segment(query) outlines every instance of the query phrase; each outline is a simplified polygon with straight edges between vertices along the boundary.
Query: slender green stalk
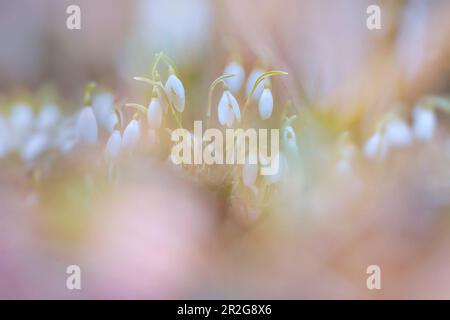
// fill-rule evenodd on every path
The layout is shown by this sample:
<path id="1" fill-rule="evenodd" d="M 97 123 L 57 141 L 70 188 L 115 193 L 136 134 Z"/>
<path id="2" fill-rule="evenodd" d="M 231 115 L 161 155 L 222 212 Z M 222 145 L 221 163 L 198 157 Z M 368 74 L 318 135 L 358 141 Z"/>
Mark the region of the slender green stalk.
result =
<path id="1" fill-rule="evenodd" d="M 267 77 L 269 77 L 275 75 L 286 75 L 289 73 L 282 71 L 269 71 L 264 73 L 263 73 L 255 82 L 249 96 L 248 96 L 242 112 L 242 116 L 244 116 L 246 110 L 251 99 L 258 85 Z"/>
<path id="2" fill-rule="evenodd" d="M 214 89 L 217 85 L 218 84 L 221 82 L 225 84 L 224 80 L 228 78 L 234 77 L 237 75 L 233 74 L 228 74 L 230 75 L 223 75 L 214 80 L 210 86 L 208 96 L 208 103 L 206 128 L 209 128 L 209 123 L 211 115 L 212 101 L 212 97 Z"/>

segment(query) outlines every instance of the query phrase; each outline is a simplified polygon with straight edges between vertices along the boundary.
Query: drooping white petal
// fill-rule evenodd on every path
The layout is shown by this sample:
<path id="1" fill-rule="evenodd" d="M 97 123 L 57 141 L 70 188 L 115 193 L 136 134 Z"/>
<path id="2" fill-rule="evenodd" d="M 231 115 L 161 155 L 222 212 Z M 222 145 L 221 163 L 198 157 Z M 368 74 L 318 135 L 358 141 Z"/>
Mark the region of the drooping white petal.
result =
<path id="1" fill-rule="evenodd" d="M 33 121 L 33 111 L 29 105 L 19 104 L 14 106 L 11 112 L 10 120 L 11 128 L 15 133 L 20 134 L 24 132 L 28 131 L 32 129 Z"/>
<path id="2" fill-rule="evenodd" d="M 233 121 L 235 118 L 237 122 L 240 122 L 241 118 L 240 108 L 238 103 L 234 96 L 230 93 L 232 92 L 228 92 L 227 94 L 229 102 L 231 103 L 232 110 L 233 116 Z"/>
<path id="3" fill-rule="evenodd" d="M 396 146 L 405 146 L 411 144 L 412 140 L 412 134 L 410 129 L 408 125 L 404 121 L 399 119 L 395 119 L 386 124 L 384 138 L 389 145 Z"/>
<path id="4" fill-rule="evenodd" d="M 140 128 L 139 124 L 137 120 L 133 119 L 127 126 L 124 131 L 123 133 L 122 142 L 122 146 L 125 148 L 130 148 L 134 147 L 137 143 L 139 139 L 140 133 Z"/>
<path id="5" fill-rule="evenodd" d="M 294 157 L 298 155 L 298 148 L 296 140 L 296 134 L 294 130 L 291 126 L 285 126 L 283 130 L 283 142 L 286 150 L 289 156 Z"/>
<path id="6" fill-rule="evenodd" d="M 57 106 L 48 104 L 48 105 L 43 106 L 39 114 L 37 121 L 37 128 L 40 130 L 49 130 L 57 125 L 59 121 L 61 116 L 59 108 Z"/>
<path id="7" fill-rule="evenodd" d="M 364 149 L 364 154 L 367 158 L 372 159 L 373 159 L 379 154 L 381 141 L 381 133 L 377 132 L 373 135 L 372 135 L 366 143 Z"/>
<path id="8" fill-rule="evenodd" d="M 105 123 L 105 127 L 108 132 L 111 133 L 113 132 L 116 126 L 119 122 L 118 116 L 117 116 L 116 112 L 111 112 L 108 116 L 106 121 Z"/>
<path id="9" fill-rule="evenodd" d="M 97 123 L 92 107 L 84 107 L 79 113 L 76 125 L 77 134 L 77 138 L 79 143 L 93 144 L 97 142 L 98 134 L 98 130 Z"/>
<path id="10" fill-rule="evenodd" d="M 258 107 L 259 105 L 259 113 L 262 120 L 266 120 L 267 119 L 271 116 L 273 108 L 273 99 L 272 94 L 270 89 L 266 88 L 267 89 L 264 89 L 260 97 Z"/>
<path id="11" fill-rule="evenodd" d="M 33 134 L 25 144 L 21 151 L 20 155 L 22 160 L 27 163 L 32 161 L 39 157 L 49 146 L 49 140 L 46 134 L 41 133 Z"/>
<path id="12" fill-rule="evenodd" d="M 175 108 L 178 112 L 182 112 L 184 111 L 185 103 L 185 91 L 182 83 L 174 74 L 170 75 L 165 85 L 165 90 L 171 102 Z"/>
<path id="13" fill-rule="evenodd" d="M 249 76 L 247 81 L 246 88 L 246 94 L 247 98 L 249 96 L 254 85 L 257 80 L 265 71 L 265 70 L 258 68 L 252 71 Z M 259 99 L 263 91 L 266 84 L 266 83 L 270 83 L 270 79 L 269 78 L 265 78 L 264 80 L 259 83 L 255 90 L 253 95 L 252 98 L 256 100 Z"/>
<path id="14" fill-rule="evenodd" d="M 436 124 L 436 116 L 433 110 L 424 108 L 419 106 L 413 109 L 413 129 L 414 135 L 417 140 L 425 141 L 429 141 L 433 136 Z"/>
<path id="15" fill-rule="evenodd" d="M 105 128 L 107 128 L 109 117 L 112 112 L 113 114 L 113 108 L 114 98 L 111 94 L 107 93 L 103 93 L 94 96 L 92 100 L 92 107 L 94 111 L 95 116 L 97 120 L 98 124 Z"/>
<path id="16" fill-rule="evenodd" d="M 244 70 L 240 64 L 236 62 L 231 62 L 225 67 L 223 75 L 228 75 L 233 74 L 236 76 L 229 78 L 225 79 L 225 81 L 231 92 L 236 93 L 240 88 L 244 80 L 245 74 Z"/>
<path id="17" fill-rule="evenodd" d="M 122 138 L 120 133 L 118 130 L 114 130 L 107 142 L 105 152 L 108 157 L 113 158 L 117 157 L 120 151 L 122 142 Z"/>
<path id="18" fill-rule="evenodd" d="M 220 124 L 224 126 L 230 121 L 230 117 L 232 117 L 228 104 L 229 104 L 228 99 L 226 93 L 228 91 L 224 91 L 218 105 L 218 119 Z"/>
<path id="19" fill-rule="evenodd" d="M 245 186 L 249 187 L 253 186 L 256 180 L 258 173 L 259 167 L 257 163 L 251 163 L 250 160 L 250 156 L 247 156 L 245 162 L 243 166 L 243 173 L 242 171 L 243 177 L 243 182 Z"/>
<path id="20" fill-rule="evenodd" d="M 152 98 L 152 99 L 149 106 L 147 110 L 147 120 L 149 128 L 156 129 L 160 128 L 162 121 L 162 114 L 163 112 L 162 107 L 158 98 L 156 97 L 157 98 Z"/>

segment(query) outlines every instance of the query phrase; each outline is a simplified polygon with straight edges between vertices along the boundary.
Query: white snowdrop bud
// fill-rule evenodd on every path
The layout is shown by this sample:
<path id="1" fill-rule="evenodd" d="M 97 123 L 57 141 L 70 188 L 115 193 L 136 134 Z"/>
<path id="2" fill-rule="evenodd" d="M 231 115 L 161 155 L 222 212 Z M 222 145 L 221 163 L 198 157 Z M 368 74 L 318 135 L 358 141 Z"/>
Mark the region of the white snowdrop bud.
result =
<path id="1" fill-rule="evenodd" d="M 251 160 L 251 156 L 247 156 L 245 160 L 245 164 L 243 166 L 243 173 L 242 171 L 244 185 L 248 187 L 252 187 L 254 184 L 256 180 L 258 173 L 259 167 L 257 163 L 257 162 L 252 163 Z"/>
<path id="2" fill-rule="evenodd" d="M 98 134 L 98 129 L 96 119 L 92 107 L 84 107 L 79 113 L 76 125 L 77 139 L 79 143 L 94 144 L 97 142 Z"/>
<path id="3" fill-rule="evenodd" d="M 234 121 L 240 122 L 241 118 L 240 110 L 239 105 L 237 101 L 234 97 L 229 90 L 225 90 L 219 102 L 218 107 L 218 118 L 221 125 L 225 125 L 230 128 L 233 125 Z"/>
<path id="4" fill-rule="evenodd" d="M 252 71 L 249 76 L 247 81 L 246 88 L 246 94 L 247 98 L 249 96 L 254 85 L 256 81 L 265 71 L 265 70 L 258 68 Z M 260 82 L 256 88 L 252 97 L 252 99 L 258 100 L 260 97 L 263 91 L 266 84 L 270 84 L 270 80 L 269 78 L 265 78 Z"/>
<path id="5" fill-rule="evenodd" d="M 122 138 L 120 133 L 118 130 L 114 130 L 107 142 L 105 152 L 107 157 L 114 158 L 115 158 L 119 155 L 122 142 Z"/>
<path id="6" fill-rule="evenodd" d="M 234 73 L 235 77 L 228 78 L 224 80 L 228 86 L 231 92 L 236 93 L 240 88 L 244 80 L 245 74 L 244 70 L 240 64 L 236 62 L 231 62 L 225 67 L 223 75 L 230 75 Z"/>
<path id="7" fill-rule="evenodd" d="M 58 123 L 60 119 L 60 112 L 58 107 L 54 105 L 46 105 L 44 106 L 43 106 L 39 114 L 37 121 L 37 128 L 40 130 L 49 130 L 55 127 Z"/>
<path id="8" fill-rule="evenodd" d="M 436 116 L 433 110 L 425 108 L 419 106 L 413 109 L 413 131 L 415 136 L 417 140 L 428 141 L 432 139 L 434 132 L 436 124 Z"/>
<path id="9" fill-rule="evenodd" d="M 108 132 L 111 133 L 113 132 L 116 126 L 119 122 L 119 120 L 117 115 L 115 112 L 111 112 L 108 116 L 106 121 L 105 123 L 105 127 Z"/>
<path id="10" fill-rule="evenodd" d="M 269 88 L 265 88 L 262 93 L 259 100 L 259 113 L 262 120 L 265 120 L 270 118 L 272 113 L 273 107 L 273 99 L 271 91 Z"/>
<path id="11" fill-rule="evenodd" d="M 171 74 L 168 79 L 165 85 L 165 89 L 166 93 L 170 100 L 173 105 L 178 112 L 182 112 L 184 111 L 185 103 L 185 91 L 182 82 L 173 74 Z"/>
<path id="12" fill-rule="evenodd" d="M 42 153 L 46 151 L 49 145 L 49 140 L 46 134 L 40 133 L 36 133 L 30 137 L 30 138 L 25 144 L 21 151 L 20 155 L 22 160 L 27 163 L 31 162 L 38 158 Z"/>
<path id="13" fill-rule="evenodd" d="M 147 117 L 148 127 L 152 129 L 156 129 L 160 128 L 162 121 L 163 108 L 158 97 L 157 92 L 156 94 L 155 90 L 148 108 L 147 109 Z"/>
<path id="14" fill-rule="evenodd" d="M 108 122 L 110 115 L 114 112 L 113 109 L 114 98 L 111 94 L 107 93 L 102 93 L 104 94 L 99 94 L 94 96 L 92 100 L 92 107 L 96 118 L 99 125 L 107 129 L 108 127 Z"/>
<path id="15" fill-rule="evenodd" d="M 387 123 L 385 129 L 384 138 L 389 145 L 396 146 L 405 146 L 411 144 L 412 140 L 412 135 L 411 131 L 409 127 L 403 120 L 399 119 L 394 119 Z"/>
<path id="16" fill-rule="evenodd" d="M 140 128 L 139 124 L 137 120 L 133 119 L 133 120 L 129 122 L 123 133 L 122 142 L 122 146 L 125 148 L 130 148 L 134 147 L 137 143 L 139 139 L 140 133 Z"/>
<path id="17" fill-rule="evenodd" d="M 381 133 L 377 132 L 373 135 L 372 135 L 366 143 L 364 147 L 364 154 L 367 158 L 372 159 L 374 159 L 379 154 L 381 142 Z"/>

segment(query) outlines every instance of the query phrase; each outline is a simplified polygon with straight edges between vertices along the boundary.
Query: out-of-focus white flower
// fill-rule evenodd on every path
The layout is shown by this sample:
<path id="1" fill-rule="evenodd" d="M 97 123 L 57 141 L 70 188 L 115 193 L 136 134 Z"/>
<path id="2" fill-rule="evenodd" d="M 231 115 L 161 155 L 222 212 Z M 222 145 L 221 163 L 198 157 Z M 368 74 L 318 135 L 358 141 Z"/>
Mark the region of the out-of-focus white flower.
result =
<path id="1" fill-rule="evenodd" d="M 31 162 L 37 159 L 42 153 L 46 151 L 49 146 L 49 139 L 47 135 L 43 133 L 37 133 L 32 135 L 29 139 L 24 145 L 21 151 L 20 155 L 22 160 L 27 163 Z"/>
<path id="2" fill-rule="evenodd" d="M 114 130 L 107 142 L 105 152 L 107 156 L 107 157 L 114 158 L 118 156 L 120 152 L 122 142 L 122 138 L 120 133 L 118 130 Z"/>
<path id="3" fill-rule="evenodd" d="M 11 132 L 11 143 L 14 148 L 20 148 L 24 142 L 27 138 L 33 128 L 33 111 L 29 105 L 22 104 L 18 104 L 13 107 L 9 120 Z"/>
<path id="4" fill-rule="evenodd" d="M 125 148 L 130 148 L 134 147 L 137 143 L 139 139 L 140 133 L 140 128 L 139 124 L 137 120 L 134 119 L 129 122 L 123 133 L 122 140 L 122 146 Z"/>
<path id="5" fill-rule="evenodd" d="M 184 111 L 185 103 L 185 91 L 182 82 L 173 74 L 171 74 L 168 79 L 165 85 L 165 90 L 171 102 L 175 108 L 178 112 L 182 112 Z"/>
<path id="6" fill-rule="evenodd" d="M 39 114 L 37 121 L 37 128 L 40 130 L 45 130 L 43 131 L 49 130 L 55 127 L 58 123 L 60 119 L 61 114 L 59 108 L 54 105 L 48 104 L 44 106 L 43 106 Z"/>
<path id="7" fill-rule="evenodd" d="M 108 132 L 111 133 L 113 132 L 117 124 L 119 123 L 119 119 L 117 114 L 115 113 L 117 112 L 111 112 L 108 116 L 107 121 L 106 119 L 105 127 Z"/>
<path id="8" fill-rule="evenodd" d="M 76 118 L 72 117 L 71 118 L 65 119 L 60 125 L 57 131 L 56 136 L 53 143 L 53 147 L 59 150 L 64 154 L 68 153 L 74 148 L 77 143 L 78 135 L 76 125 Z"/>
<path id="9" fill-rule="evenodd" d="M 433 110 L 418 106 L 413 109 L 413 129 L 414 135 L 417 140 L 425 141 L 429 141 L 433 136 L 436 125 L 436 116 Z"/>
<path id="10" fill-rule="evenodd" d="M 259 113 L 262 120 L 265 120 L 270 118 L 272 113 L 273 107 L 273 99 L 271 91 L 269 88 L 265 88 L 262 93 L 260 97 L 258 107 L 259 105 Z"/>
<path id="11" fill-rule="evenodd" d="M 247 156 L 245 160 L 245 164 L 243 166 L 242 173 L 243 181 L 244 185 L 248 187 L 252 187 L 254 184 L 256 180 L 258 174 L 259 168 L 259 166 L 257 162 L 253 163 L 252 164 L 250 160 L 250 156 L 251 155 Z M 255 159 L 257 159 L 256 157 L 255 155 Z"/>
<path id="12" fill-rule="evenodd" d="M 242 84 L 244 80 L 245 74 L 244 70 L 240 64 L 236 62 L 231 62 L 225 67 L 223 75 L 230 75 L 234 73 L 235 77 L 228 78 L 224 80 L 229 88 L 231 92 L 235 93 L 240 89 Z"/>
<path id="13" fill-rule="evenodd" d="M 0 159 L 8 154 L 11 147 L 10 132 L 7 122 L 4 118 L 0 116 Z"/>
<path id="14" fill-rule="evenodd" d="M 364 147 L 364 155 L 369 159 L 374 159 L 378 157 L 378 158 L 383 159 L 387 153 L 388 147 L 385 140 L 381 133 L 382 132 L 377 131 L 371 136 L 367 142 Z"/>
<path id="15" fill-rule="evenodd" d="M 294 130 L 290 125 L 284 127 L 283 132 L 283 140 L 286 151 L 292 156 L 294 156 L 298 154 L 298 148 L 296 140 L 296 134 Z"/>
<path id="16" fill-rule="evenodd" d="M 149 128 L 156 129 L 160 128 L 162 121 L 163 108 L 160 102 L 160 100 L 157 93 L 154 91 L 151 101 L 148 108 L 147 109 L 147 120 Z"/>
<path id="17" fill-rule="evenodd" d="M 258 68 L 252 71 L 249 76 L 247 81 L 246 88 L 246 96 L 249 96 L 254 85 L 256 81 L 265 71 L 265 70 Z M 270 80 L 269 78 L 265 78 L 260 82 L 256 88 L 252 97 L 252 99 L 258 100 L 260 97 L 266 85 L 266 84 L 270 84 Z"/>
<path id="18" fill-rule="evenodd" d="M 240 122 L 241 118 L 240 110 L 239 105 L 237 101 L 234 97 L 229 90 L 225 90 L 219 102 L 218 107 L 218 118 L 221 125 L 227 125 L 230 129 L 235 121 Z"/>
<path id="19" fill-rule="evenodd" d="M 385 128 L 384 139 L 386 139 L 386 143 L 390 146 L 398 146 L 396 147 L 405 146 L 411 144 L 412 140 L 412 135 L 411 131 L 409 127 L 403 120 L 399 119 L 393 119 L 387 123 Z"/>
<path id="20" fill-rule="evenodd" d="M 110 114 L 113 110 L 113 106 L 114 98 L 111 94 L 107 93 L 101 93 L 103 94 L 98 94 L 93 97 L 92 100 L 92 107 L 96 118 L 98 123 L 101 125 L 103 125 Z"/>
<path id="21" fill-rule="evenodd" d="M 98 134 L 98 130 L 97 123 L 92 107 L 84 107 L 80 112 L 76 123 L 77 139 L 79 143 L 93 144 L 97 142 Z"/>

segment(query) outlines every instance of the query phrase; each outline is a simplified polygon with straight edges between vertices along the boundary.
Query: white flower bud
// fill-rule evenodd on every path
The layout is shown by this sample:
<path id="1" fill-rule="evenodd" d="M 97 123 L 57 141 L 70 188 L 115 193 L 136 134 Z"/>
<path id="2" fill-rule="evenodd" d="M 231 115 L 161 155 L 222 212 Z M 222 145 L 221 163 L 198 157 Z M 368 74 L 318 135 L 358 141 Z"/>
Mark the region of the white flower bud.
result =
<path id="1" fill-rule="evenodd" d="M 291 156 L 294 156 L 298 154 L 298 148 L 296 140 L 296 134 L 294 130 L 291 126 L 286 126 L 283 131 L 283 138 L 284 146 Z"/>
<path id="2" fill-rule="evenodd" d="M 160 128 L 162 122 L 162 118 L 163 110 L 159 99 L 156 95 L 156 97 L 152 97 L 152 99 L 147 110 L 147 117 L 148 127 L 152 129 L 156 129 Z"/>
<path id="3" fill-rule="evenodd" d="M 120 152 L 122 142 L 122 138 L 120 133 L 118 130 L 114 130 L 107 142 L 105 152 L 107 156 L 107 157 L 114 158 L 118 156 Z"/>
<path id="4" fill-rule="evenodd" d="M 124 131 L 123 133 L 122 142 L 122 146 L 125 148 L 130 148 L 134 147 L 137 143 L 139 139 L 140 133 L 140 128 L 139 124 L 137 120 L 133 119 L 127 126 Z"/>
<path id="5" fill-rule="evenodd" d="M 230 75 L 234 73 L 235 77 L 228 78 L 224 80 L 228 86 L 231 92 L 236 93 L 240 88 L 244 80 L 245 74 L 244 70 L 240 64 L 236 62 L 231 62 L 225 67 L 223 75 Z"/>
<path id="6" fill-rule="evenodd" d="M 108 128 L 110 114 L 114 112 L 113 109 L 114 98 L 111 94 L 107 93 L 102 93 L 104 94 L 99 94 L 94 96 L 92 100 L 92 107 L 97 121 L 99 125 L 105 128 Z"/>
<path id="7" fill-rule="evenodd" d="M 413 131 L 416 139 L 423 141 L 428 141 L 432 139 L 434 132 L 436 124 L 436 116 L 433 110 L 424 108 L 419 106 L 413 110 Z"/>
<path id="8" fill-rule="evenodd" d="M 44 106 L 43 106 L 39 114 L 37 121 L 37 128 L 40 130 L 49 130 L 55 127 L 58 123 L 61 115 L 59 110 L 57 106 L 53 105 L 46 105 Z"/>
<path id="9" fill-rule="evenodd" d="M 25 144 L 21 151 L 20 155 L 22 160 L 27 163 L 32 161 L 36 159 L 44 152 L 45 152 L 49 145 L 49 140 L 46 134 L 38 133 L 31 136 L 30 138 Z"/>
<path id="10" fill-rule="evenodd" d="M 396 146 L 405 146 L 411 144 L 412 140 L 412 135 L 411 131 L 409 127 L 403 120 L 399 119 L 394 119 L 387 123 L 385 129 L 384 138 L 389 145 Z"/>
<path id="11" fill-rule="evenodd" d="M 233 125 L 234 121 L 240 122 L 241 117 L 239 105 L 237 101 L 234 97 L 229 90 L 225 90 L 219 102 L 218 107 L 218 118 L 221 125 L 225 125 L 230 128 Z"/>
<path id="12" fill-rule="evenodd" d="M 165 85 L 165 89 L 166 93 L 170 100 L 173 105 L 178 112 L 182 112 L 184 111 L 185 103 L 185 91 L 182 82 L 173 74 L 171 74 L 168 79 Z"/>
<path id="13" fill-rule="evenodd" d="M 96 120 L 92 107 L 84 107 L 79 113 L 76 125 L 77 136 L 78 142 L 83 143 L 90 144 L 94 144 L 97 142 L 98 134 L 98 129 Z"/>
<path id="14" fill-rule="evenodd" d="M 273 107 L 273 99 L 271 91 L 269 88 L 265 88 L 262 93 L 259 100 L 259 113 L 262 120 L 264 120 L 269 119 L 272 113 Z"/>

